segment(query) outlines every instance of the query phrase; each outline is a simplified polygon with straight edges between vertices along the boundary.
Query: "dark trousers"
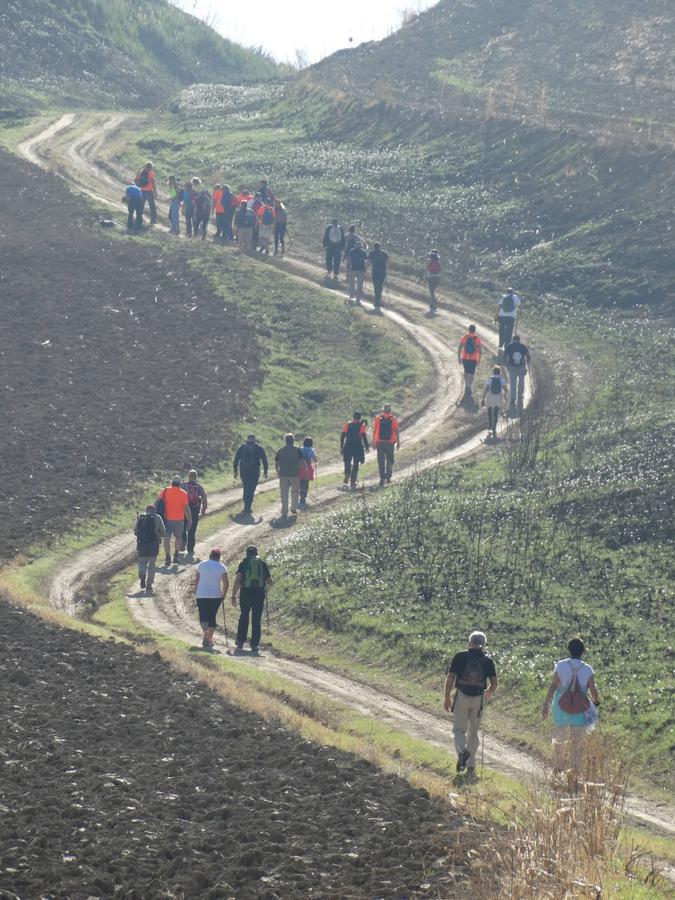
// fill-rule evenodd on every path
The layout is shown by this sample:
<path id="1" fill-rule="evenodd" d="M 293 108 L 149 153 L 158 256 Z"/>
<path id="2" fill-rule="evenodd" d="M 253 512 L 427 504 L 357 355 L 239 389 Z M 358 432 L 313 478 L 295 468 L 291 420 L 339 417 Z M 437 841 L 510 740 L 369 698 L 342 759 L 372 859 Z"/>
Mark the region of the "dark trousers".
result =
<path id="1" fill-rule="evenodd" d="M 282 223 L 275 226 L 274 243 L 275 253 L 277 253 L 280 245 L 283 253 L 285 250 L 285 238 L 287 227 L 286 223 Z"/>
<path id="2" fill-rule="evenodd" d="M 238 624 L 236 643 L 242 645 L 246 642 L 249 625 L 249 616 L 252 620 L 251 648 L 257 648 L 260 641 L 261 633 L 261 621 L 265 600 L 265 593 L 251 592 L 242 589 L 240 595 L 240 616 Z"/>
<path id="3" fill-rule="evenodd" d="M 195 549 L 196 537 L 196 532 L 199 520 L 199 507 L 190 506 L 190 510 L 192 519 L 192 524 L 188 530 L 186 522 L 183 534 L 182 543 L 186 548 L 188 553 L 192 553 Z"/>
<path id="4" fill-rule="evenodd" d="M 343 451 L 344 467 L 344 472 L 345 480 L 349 478 L 352 485 L 356 485 L 358 478 L 359 465 L 364 461 L 363 451 L 360 449 L 353 449 L 345 447 Z"/>
<path id="5" fill-rule="evenodd" d="M 375 303 L 376 307 L 381 305 L 383 285 L 387 274 L 373 271 L 372 276 Z"/>
<path id="6" fill-rule="evenodd" d="M 142 197 L 130 197 L 127 204 L 128 208 L 127 229 L 130 231 L 134 230 L 139 231 L 141 230 L 143 222 L 143 215 L 144 201 Z M 134 223 L 134 215 L 135 217 L 135 226 Z"/>
<path id="7" fill-rule="evenodd" d="M 216 230 L 216 237 L 225 237 L 225 212 L 215 212 Z"/>
<path id="8" fill-rule="evenodd" d="M 394 464 L 395 452 L 395 445 L 392 443 L 386 443 L 378 442 L 377 449 L 377 457 L 380 481 L 390 481 L 392 477 L 392 472 Z"/>
<path id="9" fill-rule="evenodd" d="M 511 316 L 498 316 L 499 330 L 499 347 L 506 347 L 511 342 L 515 324 L 515 317 Z"/>
<path id="10" fill-rule="evenodd" d="M 155 224 L 157 221 L 157 211 L 154 194 L 152 191 L 142 191 L 143 202 L 148 204 L 150 210 L 151 220 L 151 224 Z"/>
<path id="11" fill-rule="evenodd" d="M 499 416 L 499 407 L 487 407 L 488 426 L 488 430 L 496 432 Z"/>
<path id="12" fill-rule="evenodd" d="M 234 241 L 233 224 L 234 208 L 225 209 L 224 217 L 224 238 L 229 241 Z"/>
<path id="13" fill-rule="evenodd" d="M 244 511 L 250 512 L 259 479 L 259 473 L 252 475 L 242 476 L 243 492 L 243 497 Z"/>
<path id="14" fill-rule="evenodd" d="M 193 219 L 194 211 L 192 207 L 186 206 L 184 209 L 186 235 L 190 237 L 193 231 Z"/>
<path id="15" fill-rule="evenodd" d="M 194 219 L 194 237 L 198 236 L 200 230 L 201 228 L 202 238 L 205 238 L 207 231 L 209 219 L 209 215 L 195 214 Z"/>
<path id="16" fill-rule="evenodd" d="M 301 479 L 299 483 L 299 499 L 301 503 L 305 503 L 307 499 L 310 484 L 309 480 L 305 480 Z"/>
<path id="17" fill-rule="evenodd" d="M 331 270 L 336 277 L 339 274 L 342 252 L 340 245 L 335 245 L 329 244 L 326 248 L 326 271 L 331 273 Z"/>

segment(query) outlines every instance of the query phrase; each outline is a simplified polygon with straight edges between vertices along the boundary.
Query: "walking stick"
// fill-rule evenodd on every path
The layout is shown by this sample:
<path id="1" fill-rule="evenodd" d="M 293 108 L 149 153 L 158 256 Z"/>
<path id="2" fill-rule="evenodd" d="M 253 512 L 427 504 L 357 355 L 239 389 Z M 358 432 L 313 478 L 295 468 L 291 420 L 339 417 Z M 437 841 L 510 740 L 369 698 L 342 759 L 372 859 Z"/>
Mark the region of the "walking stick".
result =
<path id="1" fill-rule="evenodd" d="M 270 611 L 268 593 L 266 590 L 265 595 L 266 619 L 267 628 L 268 634 L 268 638 L 271 632 L 270 623 Z"/>
<path id="2" fill-rule="evenodd" d="M 226 615 L 225 611 L 226 603 L 225 601 L 226 599 L 225 596 L 221 602 L 223 614 L 223 626 L 225 635 L 225 639 L 226 647 L 229 647 L 228 635 L 226 623 Z"/>

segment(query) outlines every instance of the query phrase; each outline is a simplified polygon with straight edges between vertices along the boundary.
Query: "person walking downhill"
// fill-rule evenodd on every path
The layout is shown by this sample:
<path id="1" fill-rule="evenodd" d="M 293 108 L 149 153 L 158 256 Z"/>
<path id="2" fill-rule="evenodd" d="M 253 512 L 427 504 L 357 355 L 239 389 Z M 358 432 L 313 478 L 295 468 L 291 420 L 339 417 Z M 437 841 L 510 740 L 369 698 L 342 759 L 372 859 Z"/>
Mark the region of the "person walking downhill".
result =
<path id="1" fill-rule="evenodd" d="M 476 370 L 480 362 L 482 347 L 481 339 L 476 332 L 476 326 L 472 324 L 468 326 L 468 331 L 460 340 L 458 350 L 458 359 L 464 370 L 464 379 L 465 385 L 464 400 L 468 399 L 472 397 L 472 386 Z"/>
<path id="2" fill-rule="evenodd" d="M 194 237 L 197 238 L 201 229 L 201 235 L 203 241 L 206 238 L 211 210 L 211 198 L 209 192 L 203 187 L 198 179 L 193 179 L 193 186 L 196 192 L 194 200 Z"/>
<path id="3" fill-rule="evenodd" d="M 288 223 L 288 214 L 285 206 L 280 199 L 276 199 L 274 205 L 276 215 L 274 237 L 274 254 L 279 256 L 279 249 L 282 256 L 285 254 L 285 242 Z"/>
<path id="4" fill-rule="evenodd" d="M 126 188 L 123 201 L 127 206 L 128 211 L 127 222 L 127 231 L 130 233 L 137 233 L 141 231 L 143 226 L 143 216 L 144 202 L 141 189 L 135 182 L 131 182 Z"/>
<path id="5" fill-rule="evenodd" d="M 368 261 L 370 262 L 374 296 L 374 305 L 377 310 L 381 309 L 382 305 L 382 295 L 383 287 L 387 274 L 388 254 L 381 249 L 380 243 L 375 242 L 372 249 L 368 255 Z"/>
<path id="6" fill-rule="evenodd" d="M 249 515 L 252 511 L 252 504 L 254 496 L 260 477 L 260 470 L 262 465 L 264 472 L 264 478 L 268 477 L 268 461 L 264 448 L 257 442 L 254 434 L 249 434 L 245 443 L 240 446 L 235 455 L 233 466 L 235 480 L 239 474 L 243 487 L 243 512 Z"/>
<path id="7" fill-rule="evenodd" d="M 397 418 L 391 413 L 391 404 L 385 403 L 381 412 L 375 419 L 373 434 L 373 445 L 376 450 L 380 480 L 380 486 L 391 483 L 395 457 L 395 450 L 400 449 L 399 425 Z"/>
<path id="8" fill-rule="evenodd" d="M 581 660 L 586 648 L 581 638 L 573 638 L 568 644 L 569 658 L 557 661 L 542 709 L 542 718 L 548 717 L 552 701 L 552 716 L 554 727 L 553 745 L 554 751 L 554 772 L 559 773 L 571 769 L 577 772 L 582 769 L 585 737 L 597 720 L 597 708 L 599 700 L 592 667 Z"/>
<path id="9" fill-rule="evenodd" d="M 488 378 L 482 395 L 481 406 L 487 407 L 488 427 L 488 431 L 492 437 L 496 439 L 497 433 L 497 427 L 500 410 L 506 403 L 507 395 L 506 386 L 506 382 L 501 373 L 501 369 L 498 365 L 493 367 L 492 375 Z"/>
<path id="10" fill-rule="evenodd" d="M 166 531 L 162 518 L 156 514 L 155 505 L 149 504 L 146 508 L 145 513 L 138 516 L 133 530 L 137 540 L 138 568 L 138 574 L 140 582 L 140 588 L 151 594 L 156 570 L 156 560 L 159 552 L 160 544 L 165 535 Z"/>
<path id="11" fill-rule="evenodd" d="M 482 631 L 474 631 L 469 636 L 468 649 L 455 654 L 451 663 L 445 684 L 444 709 L 453 714 L 453 734 L 457 757 L 456 772 L 466 771 L 470 775 L 475 775 L 476 757 L 479 746 L 479 732 L 485 701 L 489 701 L 497 689 L 498 683 L 494 661 L 485 653 L 486 637 Z M 453 703 L 451 694 L 454 687 L 456 691 Z M 486 690 L 487 681 L 490 687 Z"/>
<path id="12" fill-rule="evenodd" d="M 193 232 L 194 212 L 194 199 L 196 194 L 192 186 L 192 182 L 188 181 L 183 188 L 182 193 L 182 208 L 185 221 L 185 232 L 187 237 L 192 237 Z"/>
<path id="13" fill-rule="evenodd" d="M 268 565 L 258 555 L 258 551 L 255 546 L 251 545 L 246 548 L 246 558 L 239 564 L 232 593 L 232 606 L 237 607 L 237 595 L 239 595 L 240 616 L 237 629 L 236 644 L 237 651 L 241 651 L 247 638 L 249 626 L 249 618 L 251 618 L 251 637 L 250 644 L 252 653 L 257 655 L 261 634 L 261 620 L 266 597 L 266 591 L 273 583 Z"/>
<path id="14" fill-rule="evenodd" d="M 141 189 L 144 205 L 147 203 L 150 210 L 151 220 L 151 224 L 156 224 L 157 218 L 156 197 L 157 197 L 154 166 L 152 162 L 148 161 L 138 175 L 136 179 L 136 183 Z"/>
<path id="15" fill-rule="evenodd" d="M 308 436 L 304 438 L 302 449 L 301 447 L 302 458 L 300 470 L 299 505 L 301 509 L 307 509 L 307 499 L 310 482 L 314 480 L 315 476 L 315 467 L 318 457 L 313 445 L 313 441 L 312 437 Z"/>
<path id="16" fill-rule="evenodd" d="M 348 253 L 348 280 L 349 300 L 355 300 L 356 305 L 360 307 L 363 297 L 363 290 L 367 266 L 368 254 L 361 242 L 357 240 Z"/>
<path id="17" fill-rule="evenodd" d="M 163 489 L 158 496 L 155 505 L 156 509 L 160 509 L 166 528 L 164 540 L 165 552 L 165 565 L 169 566 L 171 562 L 171 538 L 174 537 L 174 550 L 173 563 L 179 563 L 179 550 L 182 541 L 184 526 L 186 520 L 189 529 L 192 524 L 187 492 L 182 488 L 182 481 L 179 475 L 174 475 L 171 481 L 171 486 Z"/>
<path id="18" fill-rule="evenodd" d="M 510 406 L 512 411 L 518 410 L 522 411 L 524 402 L 525 379 L 530 361 L 530 352 L 526 345 L 521 342 L 520 336 L 516 334 L 513 339 L 505 348 L 504 355 L 509 376 L 510 394 Z"/>
<path id="19" fill-rule="evenodd" d="M 499 300 L 496 320 L 499 326 L 499 348 L 505 348 L 511 341 L 521 302 L 517 294 L 514 293 L 513 288 L 509 287 Z"/>
<path id="20" fill-rule="evenodd" d="M 341 262 L 345 246 L 345 235 L 344 228 L 339 223 L 338 219 L 334 218 L 331 223 L 325 229 L 323 237 L 323 245 L 325 252 L 326 277 L 338 280 Z"/>
<path id="21" fill-rule="evenodd" d="M 358 479 L 359 465 L 365 461 L 365 455 L 369 450 L 366 428 L 366 424 L 360 412 L 354 411 L 352 420 L 344 423 L 340 439 L 340 448 L 344 463 L 344 485 L 350 484 L 351 491 L 355 491 Z"/>
<path id="22" fill-rule="evenodd" d="M 188 480 L 181 485 L 187 494 L 191 518 L 191 525 L 188 529 L 186 522 L 184 529 L 182 540 L 181 550 L 187 549 L 188 558 L 192 559 L 194 555 L 197 528 L 200 518 L 207 514 L 208 500 L 205 490 L 197 481 L 198 473 L 194 468 L 188 472 Z"/>
<path id="23" fill-rule="evenodd" d="M 292 515 L 296 515 L 297 511 L 299 495 L 299 483 L 300 469 L 303 457 L 301 449 L 295 445 L 295 435 L 288 432 L 285 436 L 285 444 L 277 452 L 275 456 L 275 468 L 279 479 L 281 502 L 281 519 L 287 519 L 289 508 L 289 492 L 290 494 L 290 506 Z"/>
<path id="24" fill-rule="evenodd" d="M 209 650 L 214 648 L 213 636 L 216 626 L 216 615 L 219 608 L 224 602 L 229 588 L 228 570 L 221 560 L 221 549 L 215 547 L 210 551 L 208 560 L 204 560 L 196 568 L 196 599 L 203 636 L 202 647 Z"/>
<path id="25" fill-rule="evenodd" d="M 436 292 L 441 281 L 442 271 L 441 259 L 437 250 L 432 249 L 428 255 L 426 267 L 426 278 L 430 299 L 430 314 L 434 313 L 438 307 L 438 304 Z"/>
<path id="26" fill-rule="evenodd" d="M 180 234 L 180 208 L 182 192 L 181 185 L 173 174 L 168 180 L 169 212 L 170 234 L 177 236 Z"/>

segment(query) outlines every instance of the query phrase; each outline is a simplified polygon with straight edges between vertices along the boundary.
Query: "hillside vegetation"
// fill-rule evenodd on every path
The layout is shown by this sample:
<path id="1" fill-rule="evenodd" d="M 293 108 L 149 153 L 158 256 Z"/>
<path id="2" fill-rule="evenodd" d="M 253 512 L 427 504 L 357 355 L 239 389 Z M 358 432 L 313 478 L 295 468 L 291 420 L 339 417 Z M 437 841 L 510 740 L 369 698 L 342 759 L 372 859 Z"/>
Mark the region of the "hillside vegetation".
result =
<path id="1" fill-rule="evenodd" d="M 0 115 L 6 117 L 18 115 L 48 102 L 63 106 L 109 107 L 116 106 L 145 108 L 157 106 L 179 87 L 194 82 L 246 82 L 267 80 L 280 74 L 274 61 L 255 51 L 246 49 L 223 38 L 201 21 L 183 12 L 164 0 L 6 0 L 0 7 L 0 83 Z"/>

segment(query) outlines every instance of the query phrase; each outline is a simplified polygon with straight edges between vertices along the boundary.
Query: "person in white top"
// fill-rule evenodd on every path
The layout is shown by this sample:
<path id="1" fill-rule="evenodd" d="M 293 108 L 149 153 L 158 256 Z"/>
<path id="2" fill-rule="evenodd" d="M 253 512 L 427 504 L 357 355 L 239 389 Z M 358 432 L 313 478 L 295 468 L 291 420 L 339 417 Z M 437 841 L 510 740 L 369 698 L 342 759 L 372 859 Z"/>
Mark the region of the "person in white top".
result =
<path id="1" fill-rule="evenodd" d="M 542 709 L 542 717 L 547 718 L 553 700 L 552 713 L 554 728 L 553 746 L 554 750 L 554 772 L 560 772 L 570 769 L 579 771 L 582 765 L 584 741 L 589 725 L 596 711 L 588 700 L 588 709 L 576 712 L 568 712 L 561 708 L 560 702 L 564 695 L 570 696 L 569 689 L 574 687 L 573 683 L 575 678 L 578 689 L 583 698 L 590 696 L 596 708 L 600 704 L 592 667 L 580 659 L 586 650 L 582 639 L 574 638 L 568 644 L 569 657 L 556 663 L 553 676 Z"/>
<path id="2" fill-rule="evenodd" d="M 507 391 L 507 384 L 505 379 L 502 375 L 500 366 L 495 366 L 491 376 L 487 379 L 482 398 L 481 406 L 486 406 L 488 418 L 488 431 L 495 439 L 499 415 L 502 405 L 506 403 Z"/>
<path id="3" fill-rule="evenodd" d="M 197 566 L 196 575 L 196 599 L 199 612 L 199 618 L 203 633 L 203 640 L 202 645 L 204 649 L 213 649 L 214 645 L 213 636 L 216 626 L 216 614 L 225 597 L 229 587 L 228 571 L 225 565 L 221 563 L 221 549 L 213 548 L 209 554 L 209 559 L 202 562 Z"/>
<path id="4" fill-rule="evenodd" d="M 500 299 L 497 312 L 497 319 L 499 326 L 499 347 L 504 348 L 511 342 L 521 300 L 511 287 L 508 287 Z"/>

